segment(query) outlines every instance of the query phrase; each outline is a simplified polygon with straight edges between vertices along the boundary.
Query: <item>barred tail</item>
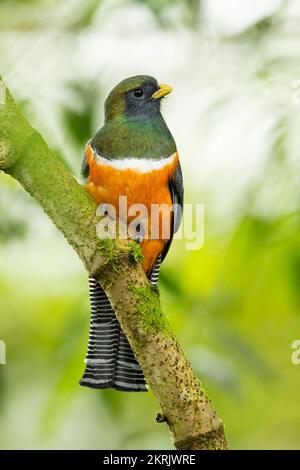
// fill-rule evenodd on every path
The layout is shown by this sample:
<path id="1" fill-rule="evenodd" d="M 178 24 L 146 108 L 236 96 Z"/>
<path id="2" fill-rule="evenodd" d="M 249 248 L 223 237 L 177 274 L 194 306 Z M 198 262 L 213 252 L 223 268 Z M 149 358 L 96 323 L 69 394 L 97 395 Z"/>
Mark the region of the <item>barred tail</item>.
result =
<path id="1" fill-rule="evenodd" d="M 111 388 L 124 391 L 147 391 L 147 386 L 143 372 L 135 357 L 126 337 L 123 332 L 107 297 L 104 291 L 96 279 L 89 278 L 91 311 L 89 342 L 87 355 L 85 360 L 86 368 L 80 381 L 80 385 L 98 389 Z M 157 283 L 160 266 L 160 259 L 158 259 L 155 266 L 149 276 L 149 281 L 152 285 Z"/>

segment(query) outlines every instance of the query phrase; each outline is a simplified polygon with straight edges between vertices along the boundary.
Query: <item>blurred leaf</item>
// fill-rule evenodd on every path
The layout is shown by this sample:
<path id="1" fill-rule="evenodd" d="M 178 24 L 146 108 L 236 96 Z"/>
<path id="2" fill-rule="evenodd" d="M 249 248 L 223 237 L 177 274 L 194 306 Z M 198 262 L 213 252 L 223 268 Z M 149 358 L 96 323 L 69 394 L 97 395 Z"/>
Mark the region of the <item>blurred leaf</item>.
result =
<path id="1" fill-rule="evenodd" d="M 83 84 L 76 82 L 74 82 L 69 85 L 74 97 L 74 103 L 70 102 L 69 106 L 63 109 L 63 116 L 66 127 L 77 145 L 82 146 L 82 143 L 88 141 L 93 133 L 94 106 L 99 101 L 97 100 L 99 92 L 95 85 L 87 84 Z"/>

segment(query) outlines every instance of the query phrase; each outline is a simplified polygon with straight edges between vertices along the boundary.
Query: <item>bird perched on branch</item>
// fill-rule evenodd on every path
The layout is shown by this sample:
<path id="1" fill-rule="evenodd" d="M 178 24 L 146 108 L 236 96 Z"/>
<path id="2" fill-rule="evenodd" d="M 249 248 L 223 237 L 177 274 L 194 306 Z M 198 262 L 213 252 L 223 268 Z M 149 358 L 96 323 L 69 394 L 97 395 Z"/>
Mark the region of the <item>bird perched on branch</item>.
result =
<path id="1" fill-rule="evenodd" d="M 100 205 L 115 207 L 116 215 L 120 215 L 120 196 L 125 197 L 128 209 L 137 204 L 142 206 L 147 212 L 136 218 L 136 232 L 133 236 L 140 244 L 144 259 L 143 268 L 151 284 L 157 284 L 160 266 L 169 249 L 174 233 L 180 225 L 183 205 L 183 187 L 181 170 L 175 142 L 161 114 L 160 107 L 162 98 L 172 91 L 171 87 L 158 84 L 157 80 L 149 76 L 141 75 L 126 79 L 117 85 L 110 93 L 105 103 L 105 124 L 86 145 L 82 173 L 87 178 L 86 189 L 96 202 Z M 80 385 L 96 388 L 112 388 L 125 391 L 146 391 L 147 387 L 143 373 L 121 328 L 105 293 L 97 280 L 90 278 L 91 319 L 89 345 L 86 360 L 86 367 Z M 127 213 L 126 225 L 134 221 Z"/>

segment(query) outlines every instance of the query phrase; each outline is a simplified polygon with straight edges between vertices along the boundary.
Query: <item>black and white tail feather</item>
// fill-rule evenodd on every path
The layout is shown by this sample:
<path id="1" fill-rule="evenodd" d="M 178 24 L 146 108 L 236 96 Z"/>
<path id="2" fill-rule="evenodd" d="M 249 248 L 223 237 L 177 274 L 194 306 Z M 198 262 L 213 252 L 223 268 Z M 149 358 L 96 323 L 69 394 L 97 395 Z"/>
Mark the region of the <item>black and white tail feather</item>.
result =
<path id="1" fill-rule="evenodd" d="M 89 280 L 91 311 L 90 328 L 88 349 L 85 361 L 86 367 L 82 378 L 80 381 L 80 385 L 98 389 L 111 388 L 123 391 L 147 391 L 148 387 L 146 383 L 142 369 L 137 361 L 126 337 L 122 330 L 109 301 L 104 291 L 96 279 L 90 277 Z M 161 262 L 161 256 L 159 256 L 148 278 L 151 285 L 157 285 Z"/>

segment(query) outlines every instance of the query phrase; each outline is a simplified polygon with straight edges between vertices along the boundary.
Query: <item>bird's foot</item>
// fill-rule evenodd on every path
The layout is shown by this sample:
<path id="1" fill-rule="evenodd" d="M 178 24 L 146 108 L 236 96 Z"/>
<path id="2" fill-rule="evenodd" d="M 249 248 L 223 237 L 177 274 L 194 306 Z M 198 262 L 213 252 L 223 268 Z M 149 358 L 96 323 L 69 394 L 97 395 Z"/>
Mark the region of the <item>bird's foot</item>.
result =
<path id="1" fill-rule="evenodd" d="M 130 238 L 131 239 L 139 243 L 140 244 L 142 243 L 145 237 L 146 230 L 142 220 L 139 220 L 139 221 L 132 224 L 128 227 L 128 230 Z"/>

